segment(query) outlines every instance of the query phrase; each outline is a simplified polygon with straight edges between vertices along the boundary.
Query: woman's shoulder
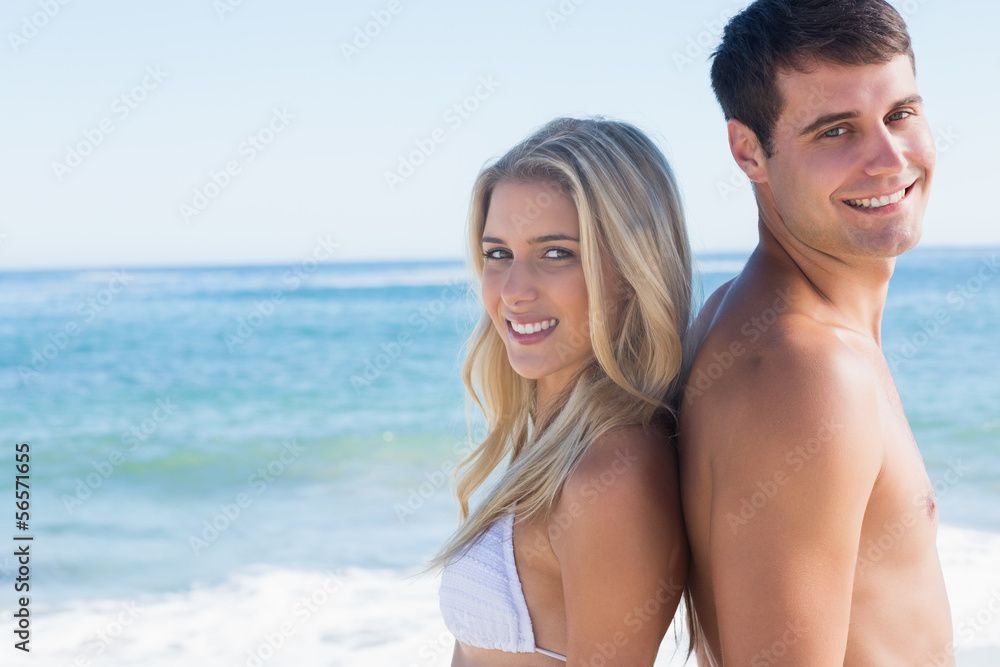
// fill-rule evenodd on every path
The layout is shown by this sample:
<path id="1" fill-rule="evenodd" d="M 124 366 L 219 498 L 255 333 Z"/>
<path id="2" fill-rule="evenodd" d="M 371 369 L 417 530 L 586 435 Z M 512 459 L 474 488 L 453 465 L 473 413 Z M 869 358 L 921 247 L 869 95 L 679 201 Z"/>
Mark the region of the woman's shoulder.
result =
<path id="1" fill-rule="evenodd" d="M 624 558 L 646 563 L 657 562 L 677 564 L 687 547 L 680 504 L 677 458 L 672 440 L 664 431 L 629 427 L 610 430 L 593 443 L 566 481 L 550 519 L 550 538 L 553 551 L 563 567 L 588 567 L 591 560 L 612 562 Z M 574 553 L 592 554 L 583 562 L 573 557 Z"/>
<path id="2" fill-rule="evenodd" d="M 613 429 L 601 435 L 589 447 L 565 482 L 559 504 L 577 502 L 596 503 L 599 498 L 607 510 L 646 511 L 649 503 L 678 502 L 677 491 L 678 470 L 676 449 L 673 439 L 665 428 L 657 426 L 648 427 L 628 426 Z"/>

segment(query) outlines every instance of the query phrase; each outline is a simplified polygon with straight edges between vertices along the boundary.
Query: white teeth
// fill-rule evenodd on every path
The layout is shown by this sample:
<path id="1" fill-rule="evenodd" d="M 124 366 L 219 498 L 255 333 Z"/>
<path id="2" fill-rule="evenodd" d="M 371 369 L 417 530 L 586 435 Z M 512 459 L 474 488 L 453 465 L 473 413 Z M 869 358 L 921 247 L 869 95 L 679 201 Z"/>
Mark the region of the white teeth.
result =
<path id="1" fill-rule="evenodd" d="M 546 329 L 553 327 L 557 324 L 557 319 L 550 319 L 552 320 L 532 323 L 520 324 L 511 321 L 511 326 L 514 331 L 520 334 L 525 335 L 539 332 Z"/>
<path id="2" fill-rule="evenodd" d="M 877 208 L 898 202 L 905 196 L 905 189 L 891 195 L 875 198 L 855 199 L 846 201 L 851 206 L 866 208 Z"/>

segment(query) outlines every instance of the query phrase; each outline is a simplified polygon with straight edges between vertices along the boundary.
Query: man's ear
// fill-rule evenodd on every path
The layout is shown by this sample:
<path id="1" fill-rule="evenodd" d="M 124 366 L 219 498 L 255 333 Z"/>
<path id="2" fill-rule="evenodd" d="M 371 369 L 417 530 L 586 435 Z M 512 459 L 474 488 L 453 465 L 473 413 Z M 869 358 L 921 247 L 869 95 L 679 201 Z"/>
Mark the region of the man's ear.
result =
<path id="1" fill-rule="evenodd" d="M 729 143 L 733 158 L 741 169 L 752 182 L 767 182 L 765 155 L 764 151 L 754 132 L 743 123 L 735 119 L 730 119 L 727 124 Z"/>

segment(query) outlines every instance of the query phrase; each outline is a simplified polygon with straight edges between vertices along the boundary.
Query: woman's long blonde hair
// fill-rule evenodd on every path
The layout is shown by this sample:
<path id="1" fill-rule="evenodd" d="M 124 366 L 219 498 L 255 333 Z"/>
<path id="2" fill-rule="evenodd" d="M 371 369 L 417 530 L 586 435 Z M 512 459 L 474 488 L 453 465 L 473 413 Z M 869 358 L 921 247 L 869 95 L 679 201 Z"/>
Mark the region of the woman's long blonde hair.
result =
<path id="1" fill-rule="evenodd" d="M 675 405 L 681 391 L 680 374 L 685 336 L 691 313 L 692 290 L 690 249 L 675 180 L 666 159 L 646 135 L 630 124 L 608 120 L 559 118 L 547 124 L 480 173 L 473 189 L 468 228 L 469 251 L 481 284 L 484 263 L 481 241 L 493 189 L 501 182 L 535 182 L 548 184 L 574 201 L 579 218 L 581 258 L 588 295 L 589 337 L 593 352 L 548 415 L 537 415 L 534 380 L 522 378 L 511 368 L 504 343 L 485 310 L 468 342 L 463 377 L 467 390 L 486 417 L 488 436 L 457 469 L 457 493 L 462 523 L 431 564 L 441 566 L 461 553 L 502 516 L 516 509 L 521 520 L 550 515 L 566 480 L 594 440 L 616 427 L 665 423 L 673 430 Z M 510 466 L 471 516 L 468 499 L 509 455 Z M 536 203 L 539 217 L 549 200 L 540 195 Z M 602 262 L 614 275 L 603 276 Z"/>

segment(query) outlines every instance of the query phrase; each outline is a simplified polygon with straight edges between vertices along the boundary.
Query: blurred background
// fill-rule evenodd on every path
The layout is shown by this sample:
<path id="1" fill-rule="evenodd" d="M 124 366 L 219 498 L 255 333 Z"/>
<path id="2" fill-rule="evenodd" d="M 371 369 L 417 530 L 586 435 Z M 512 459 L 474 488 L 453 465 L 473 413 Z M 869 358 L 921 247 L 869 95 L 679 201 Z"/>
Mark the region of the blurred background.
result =
<path id="1" fill-rule="evenodd" d="M 480 167 L 554 116 L 600 114 L 638 124 L 662 147 L 680 180 L 703 295 L 737 273 L 757 238 L 751 189 L 729 157 L 724 123 L 709 86 L 707 59 L 726 21 L 747 3 L 561 2 L 453 3 L 195 0 L 144 3 L 9 1 L 0 9 L 0 108 L 7 132 L 0 146 L 0 439 L 9 467 L 0 473 L 0 497 L 13 504 L 13 443 L 31 443 L 33 665 L 447 665 L 453 641 L 438 617 L 434 576 L 414 576 L 454 527 L 457 516 L 448 473 L 467 453 L 470 436 L 459 373 L 461 346 L 479 312 L 463 261 L 464 221 L 472 182 Z M 996 331 L 1000 321 L 1000 224 L 985 196 L 999 177 L 1000 136 L 984 125 L 996 103 L 1000 55 L 991 41 L 1000 10 L 993 2 L 896 1 L 913 37 L 920 87 L 938 148 L 937 169 L 921 247 L 900 259 L 887 304 L 883 345 L 940 501 L 942 551 L 961 665 L 998 664 L 1000 575 L 1000 383 Z M 15 558 L 0 555 L 0 619 L 13 626 Z M 29 657 L 7 645 L 0 663 L 27 663 Z M 672 661 L 673 633 L 665 640 L 662 664 Z"/>

